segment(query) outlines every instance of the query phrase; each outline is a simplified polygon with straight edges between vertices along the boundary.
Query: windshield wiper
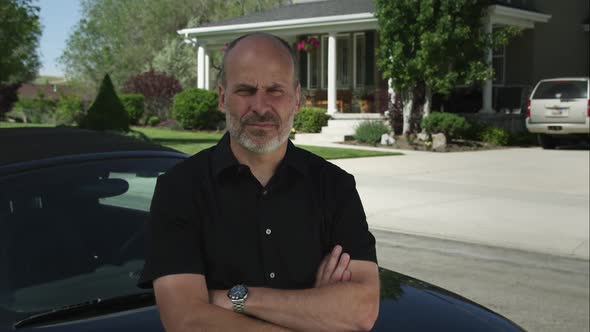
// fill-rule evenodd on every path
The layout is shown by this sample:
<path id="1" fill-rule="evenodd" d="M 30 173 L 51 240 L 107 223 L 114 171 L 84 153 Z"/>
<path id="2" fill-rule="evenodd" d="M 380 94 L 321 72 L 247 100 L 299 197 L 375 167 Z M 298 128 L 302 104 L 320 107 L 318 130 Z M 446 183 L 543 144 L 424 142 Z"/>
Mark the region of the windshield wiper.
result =
<path id="1" fill-rule="evenodd" d="M 85 318 L 137 308 L 154 305 L 155 301 L 154 293 L 150 291 L 105 299 L 98 298 L 81 303 L 58 308 L 45 312 L 33 315 L 17 322 L 12 326 L 16 329 L 37 325 Z"/>

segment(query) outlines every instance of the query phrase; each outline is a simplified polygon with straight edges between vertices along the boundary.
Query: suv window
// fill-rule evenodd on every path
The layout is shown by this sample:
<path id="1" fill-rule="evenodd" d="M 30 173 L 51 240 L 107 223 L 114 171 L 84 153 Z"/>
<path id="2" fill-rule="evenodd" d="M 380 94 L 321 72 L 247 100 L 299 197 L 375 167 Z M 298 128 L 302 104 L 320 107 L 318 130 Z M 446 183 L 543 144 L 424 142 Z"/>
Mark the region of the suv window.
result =
<path id="1" fill-rule="evenodd" d="M 532 99 L 568 99 L 581 98 L 583 99 L 588 98 L 588 81 L 548 81 L 546 82 L 541 82 L 536 90 Z"/>

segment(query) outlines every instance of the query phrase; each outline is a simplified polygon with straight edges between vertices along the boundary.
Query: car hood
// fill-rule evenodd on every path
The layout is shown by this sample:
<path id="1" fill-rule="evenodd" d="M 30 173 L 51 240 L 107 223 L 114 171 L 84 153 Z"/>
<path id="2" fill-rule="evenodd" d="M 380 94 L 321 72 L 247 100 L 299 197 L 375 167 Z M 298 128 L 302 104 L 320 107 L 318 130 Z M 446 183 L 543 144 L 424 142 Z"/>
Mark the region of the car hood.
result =
<path id="1" fill-rule="evenodd" d="M 519 326 L 498 314 L 458 295 L 427 283 L 395 272 L 380 268 L 381 290 L 381 300 L 379 317 L 372 331 L 433 331 L 524 331 Z M 134 331 L 157 332 L 164 331 L 160 321 L 156 306 L 152 305 L 145 307 L 83 319 L 39 325 L 18 329 L 22 331 L 28 331 L 42 327 L 47 332 L 63 332 L 70 331 L 87 332 L 110 331 Z M 0 327 L 0 332 L 13 331 L 12 323 L 8 326 Z"/>

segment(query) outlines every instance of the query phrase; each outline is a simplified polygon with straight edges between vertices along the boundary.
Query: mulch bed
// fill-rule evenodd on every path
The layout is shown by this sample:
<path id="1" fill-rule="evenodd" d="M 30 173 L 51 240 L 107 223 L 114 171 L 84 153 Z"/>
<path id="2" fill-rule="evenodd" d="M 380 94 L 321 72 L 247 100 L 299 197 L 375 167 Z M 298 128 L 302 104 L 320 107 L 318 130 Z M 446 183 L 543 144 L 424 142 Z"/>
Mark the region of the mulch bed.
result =
<path id="1" fill-rule="evenodd" d="M 452 152 L 475 151 L 487 150 L 504 149 L 508 147 L 502 146 L 498 146 L 478 141 L 464 140 L 455 140 L 451 142 L 447 142 L 447 146 L 444 150 L 436 151 L 431 149 L 431 146 L 426 145 L 425 142 L 416 139 L 410 143 L 404 136 L 395 136 L 395 143 L 392 145 L 386 145 L 376 144 L 374 145 L 358 142 L 354 140 L 348 140 L 340 144 L 359 146 L 366 146 L 384 148 L 406 150 L 440 152 Z"/>

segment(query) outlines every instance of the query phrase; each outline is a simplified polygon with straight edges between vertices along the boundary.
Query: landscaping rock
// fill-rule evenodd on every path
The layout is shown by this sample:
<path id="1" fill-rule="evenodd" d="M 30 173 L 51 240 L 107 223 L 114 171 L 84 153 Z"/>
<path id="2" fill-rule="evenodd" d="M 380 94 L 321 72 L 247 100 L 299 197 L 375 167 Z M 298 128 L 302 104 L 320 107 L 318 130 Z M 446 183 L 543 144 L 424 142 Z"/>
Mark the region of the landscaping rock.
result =
<path id="1" fill-rule="evenodd" d="M 433 142 L 432 143 L 432 149 L 435 151 L 445 151 L 447 146 L 447 140 L 445 135 L 441 133 L 437 134 L 433 134 L 432 137 Z"/>
<path id="2" fill-rule="evenodd" d="M 391 145 L 395 143 L 395 138 L 394 140 L 393 135 L 389 134 L 386 133 L 381 136 L 381 140 L 380 144 L 383 145 Z"/>
<path id="3" fill-rule="evenodd" d="M 425 141 L 424 142 L 429 140 L 429 137 L 427 133 L 423 131 L 424 132 L 422 132 L 417 135 L 417 139 L 421 141 Z"/>

